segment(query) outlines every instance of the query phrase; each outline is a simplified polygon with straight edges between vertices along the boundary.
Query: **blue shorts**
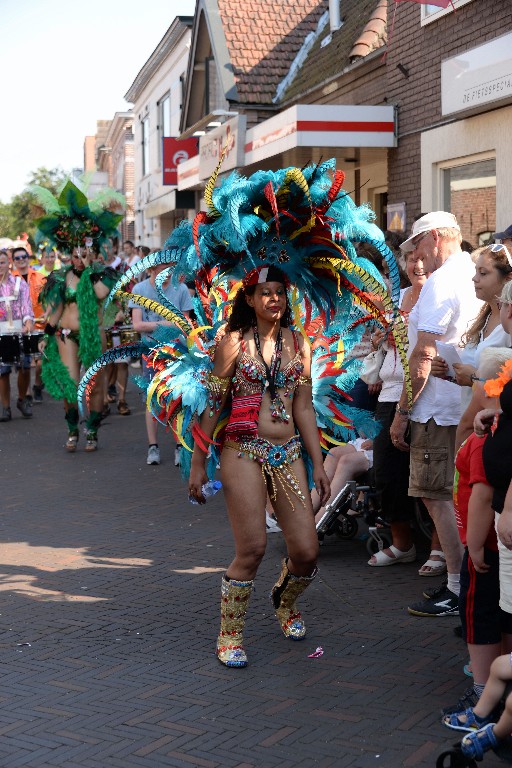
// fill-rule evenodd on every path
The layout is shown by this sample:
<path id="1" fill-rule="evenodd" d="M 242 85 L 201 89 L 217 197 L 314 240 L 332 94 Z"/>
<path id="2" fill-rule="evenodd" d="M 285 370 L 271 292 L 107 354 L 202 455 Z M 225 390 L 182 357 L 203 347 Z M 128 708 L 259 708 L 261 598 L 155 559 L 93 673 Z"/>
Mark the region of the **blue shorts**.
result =
<path id="1" fill-rule="evenodd" d="M 20 362 L 14 364 L 15 370 L 18 371 L 21 369 L 26 370 L 31 368 L 32 359 L 32 355 L 23 355 Z M 10 374 L 12 369 L 12 364 L 0 364 L 0 375 Z"/>

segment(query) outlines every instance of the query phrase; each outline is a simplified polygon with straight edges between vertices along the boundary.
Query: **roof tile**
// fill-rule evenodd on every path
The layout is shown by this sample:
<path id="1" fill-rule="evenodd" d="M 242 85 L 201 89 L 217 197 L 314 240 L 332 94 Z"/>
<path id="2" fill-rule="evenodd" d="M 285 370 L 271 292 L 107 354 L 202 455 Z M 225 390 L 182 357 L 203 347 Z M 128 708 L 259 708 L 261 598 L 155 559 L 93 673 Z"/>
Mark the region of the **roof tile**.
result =
<path id="1" fill-rule="evenodd" d="M 287 74 L 291 64 L 308 34 L 316 30 L 319 18 L 328 9 L 328 0 L 257 0 L 217 0 L 240 102 L 248 103 L 271 104 L 278 84 Z"/>

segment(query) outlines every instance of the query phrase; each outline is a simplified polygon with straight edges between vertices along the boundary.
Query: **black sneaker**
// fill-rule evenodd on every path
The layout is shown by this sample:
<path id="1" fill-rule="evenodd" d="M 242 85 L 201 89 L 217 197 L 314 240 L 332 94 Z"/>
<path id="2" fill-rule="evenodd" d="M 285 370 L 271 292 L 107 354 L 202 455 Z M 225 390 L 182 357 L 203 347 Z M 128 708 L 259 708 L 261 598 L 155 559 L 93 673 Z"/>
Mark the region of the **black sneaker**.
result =
<path id="1" fill-rule="evenodd" d="M 7 422 L 11 420 L 12 416 L 10 407 L 3 407 L 0 416 L 0 422 Z"/>
<path id="2" fill-rule="evenodd" d="M 415 616 L 436 617 L 448 615 L 459 615 L 458 597 L 452 592 L 446 588 L 445 590 L 434 599 L 428 599 L 414 604 L 408 608 L 408 613 Z"/>
<path id="3" fill-rule="evenodd" d="M 455 705 L 441 709 L 442 715 L 447 715 L 462 712 L 469 708 L 473 708 L 477 703 L 479 699 L 478 695 L 475 691 L 473 686 L 464 691 L 462 696 Z"/>
<path id="4" fill-rule="evenodd" d="M 17 404 L 17 408 L 22 414 L 24 418 L 32 418 L 32 403 L 26 396 L 23 400 L 18 399 Z"/>
<path id="5" fill-rule="evenodd" d="M 447 579 L 445 579 L 440 585 L 428 588 L 423 591 L 423 596 L 427 599 L 436 600 L 447 588 Z"/>
<path id="6" fill-rule="evenodd" d="M 33 402 L 36 404 L 41 403 L 43 402 L 42 387 L 43 386 L 33 385 L 32 390 L 33 388 Z"/>

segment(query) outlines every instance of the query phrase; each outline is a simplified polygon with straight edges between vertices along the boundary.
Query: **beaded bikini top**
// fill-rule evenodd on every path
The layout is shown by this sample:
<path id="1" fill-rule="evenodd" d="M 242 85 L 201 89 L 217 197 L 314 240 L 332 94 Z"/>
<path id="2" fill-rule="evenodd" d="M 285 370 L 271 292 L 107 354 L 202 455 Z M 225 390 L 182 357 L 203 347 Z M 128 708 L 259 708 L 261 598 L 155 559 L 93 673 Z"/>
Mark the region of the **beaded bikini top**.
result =
<path id="1" fill-rule="evenodd" d="M 232 382 L 232 392 L 234 397 L 242 397 L 261 393 L 265 386 L 267 375 L 263 363 L 258 359 L 253 357 L 248 353 L 244 339 L 242 337 L 241 342 L 242 353 L 238 360 Z M 277 389 L 283 389 L 285 397 L 292 397 L 304 369 L 295 332 L 292 331 L 295 350 L 295 355 L 284 368 L 277 373 L 276 380 Z"/>

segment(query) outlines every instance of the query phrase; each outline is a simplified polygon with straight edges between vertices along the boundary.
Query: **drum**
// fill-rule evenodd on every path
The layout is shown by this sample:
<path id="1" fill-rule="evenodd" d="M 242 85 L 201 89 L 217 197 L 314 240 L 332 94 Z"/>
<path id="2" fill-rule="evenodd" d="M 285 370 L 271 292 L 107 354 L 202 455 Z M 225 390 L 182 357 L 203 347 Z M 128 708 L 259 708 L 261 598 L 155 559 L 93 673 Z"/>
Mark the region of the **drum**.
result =
<path id="1" fill-rule="evenodd" d="M 21 334 L 13 333 L 4 333 L 0 335 L 0 363 L 5 364 L 14 364 L 20 362 L 22 353 L 22 338 Z"/>
<path id="2" fill-rule="evenodd" d="M 141 338 L 140 334 L 133 329 L 132 326 L 121 326 L 119 329 L 120 334 L 121 344 L 135 343 L 139 342 Z"/>
<path id="3" fill-rule="evenodd" d="M 120 332 L 118 328 L 111 328 L 105 330 L 107 348 L 110 349 L 114 348 L 120 345 L 121 341 Z"/>
<path id="4" fill-rule="evenodd" d="M 23 354 L 28 355 L 39 355 L 39 344 L 42 340 L 44 335 L 44 331 L 34 331 L 28 334 L 23 334 L 22 339 L 22 348 Z"/>

